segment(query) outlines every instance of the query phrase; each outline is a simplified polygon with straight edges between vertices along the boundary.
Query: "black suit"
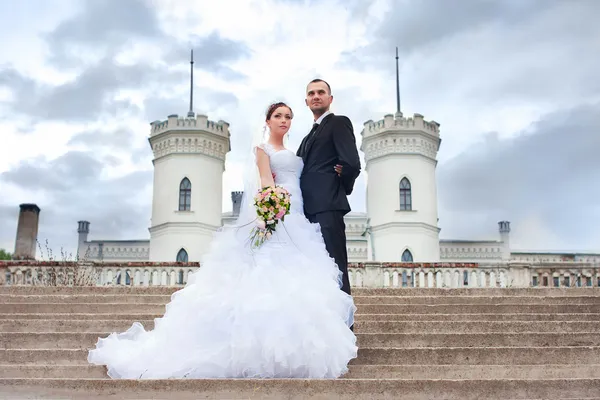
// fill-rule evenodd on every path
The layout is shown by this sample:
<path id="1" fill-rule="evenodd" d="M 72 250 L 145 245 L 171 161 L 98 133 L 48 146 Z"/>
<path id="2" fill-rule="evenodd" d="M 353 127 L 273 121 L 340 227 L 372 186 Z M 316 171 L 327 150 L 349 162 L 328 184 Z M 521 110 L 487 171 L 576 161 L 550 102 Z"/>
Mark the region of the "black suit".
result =
<path id="1" fill-rule="evenodd" d="M 344 217 L 351 209 L 346 195 L 352 194 L 355 181 L 360 173 L 361 167 L 352 124 L 348 117 L 329 114 L 303 140 L 296 155 L 303 158 L 304 166 L 300 181 L 304 205 L 304 212 L 309 221 L 320 224 L 325 244 L 330 256 L 334 258 L 343 275 L 343 281 L 342 290 L 350 294 Z M 342 172 L 340 177 L 333 168 L 337 164 L 342 165 Z"/>

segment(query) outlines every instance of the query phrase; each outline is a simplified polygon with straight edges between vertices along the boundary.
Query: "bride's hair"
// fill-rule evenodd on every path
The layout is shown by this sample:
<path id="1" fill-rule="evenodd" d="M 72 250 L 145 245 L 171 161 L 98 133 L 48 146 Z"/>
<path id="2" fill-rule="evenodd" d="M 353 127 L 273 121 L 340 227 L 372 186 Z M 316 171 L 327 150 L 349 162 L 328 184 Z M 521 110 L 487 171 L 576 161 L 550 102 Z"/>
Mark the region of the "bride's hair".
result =
<path id="1" fill-rule="evenodd" d="M 270 120 L 271 117 L 273 113 L 277 108 L 281 107 L 285 107 L 289 109 L 293 119 L 293 112 L 290 106 L 283 102 L 277 102 L 272 104 L 268 107 L 266 114 L 266 120 Z"/>

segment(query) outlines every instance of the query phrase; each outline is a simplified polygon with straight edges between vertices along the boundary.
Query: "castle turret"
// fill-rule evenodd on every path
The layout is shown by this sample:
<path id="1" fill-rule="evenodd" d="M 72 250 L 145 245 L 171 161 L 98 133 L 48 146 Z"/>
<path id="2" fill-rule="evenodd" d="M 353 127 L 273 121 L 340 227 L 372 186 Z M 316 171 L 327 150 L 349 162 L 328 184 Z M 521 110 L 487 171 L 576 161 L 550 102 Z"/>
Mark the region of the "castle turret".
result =
<path id="1" fill-rule="evenodd" d="M 34 260 L 36 256 L 37 240 L 38 233 L 40 208 L 35 204 L 24 203 L 20 205 L 14 252 L 12 258 L 16 260 Z"/>
<path id="2" fill-rule="evenodd" d="M 230 139 L 229 124 L 224 121 L 212 122 L 204 115 L 194 116 L 192 109 L 192 98 L 190 95 L 190 110 L 185 118 L 171 114 L 166 121 L 152 121 L 149 142 L 154 154 L 154 171 L 152 215 L 150 231 L 150 253 L 149 257 L 151 261 L 175 261 L 182 248 L 186 253 L 189 261 L 199 261 L 202 255 L 207 250 L 214 233 L 222 225 L 222 182 L 225 165 L 226 155 L 230 150 Z"/>
<path id="3" fill-rule="evenodd" d="M 199 115 L 195 118 L 180 118 L 176 115 L 171 115 L 166 122 L 153 122 L 149 141 L 154 153 L 154 171 L 152 217 L 150 231 L 150 261 L 174 261 L 180 249 L 187 248 L 189 261 L 198 261 L 208 246 L 214 232 L 221 226 L 222 210 L 222 180 L 225 167 L 226 153 L 230 151 L 229 124 L 223 121 L 216 122 L 210 121 L 203 115 Z"/>
<path id="4" fill-rule="evenodd" d="M 370 228 L 372 244 L 375 261 L 435 262 L 439 260 L 439 237 L 436 174 L 437 154 L 441 142 L 438 123 L 434 121 L 426 121 L 422 115 L 414 114 L 412 118 L 405 118 L 400 109 L 399 83 L 397 81 L 397 109 L 395 114 L 385 115 L 383 120 L 376 122 L 368 121 L 363 124 L 361 149 L 365 155 L 366 171 L 368 179 L 366 206 L 370 221 Z"/>

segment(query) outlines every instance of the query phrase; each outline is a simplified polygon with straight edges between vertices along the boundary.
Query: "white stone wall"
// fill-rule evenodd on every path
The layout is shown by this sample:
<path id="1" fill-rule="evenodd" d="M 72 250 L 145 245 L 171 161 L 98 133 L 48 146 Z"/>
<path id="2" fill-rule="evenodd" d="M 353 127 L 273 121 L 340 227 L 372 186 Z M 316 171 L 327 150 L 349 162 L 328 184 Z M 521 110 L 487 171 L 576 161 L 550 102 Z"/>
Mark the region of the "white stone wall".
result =
<path id="1" fill-rule="evenodd" d="M 442 261 L 455 262 L 474 262 L 499 261 L 503 260 L 503 252 L 504 246 L 502 242 L 496 241 L 453 241 L 448 240 L 440 242 L 440 257 Z"/>
<path id="2" fill-rule="evenodd" d="M 365 213 L 351 212 L 345 216 L 344 220 L 346 227 L 345 234 L 346 232 L 346 242 L 348 258 L 349 262 L 362 262 L 368 260 L 369 252 L 369 239 L 366 231 L 367 227 L 367 216 Z"/>
<path id="3" fill-rule="evenodd" d="M 135 241 L 131 240 L 124 241 L 92 241 L 81 244 L 81 249 L 79 259 L 83 261 L 104 261 L 117 262 L 140 261 L 144 261 L 149 259 L 149 240 L 143 240 Z"/>

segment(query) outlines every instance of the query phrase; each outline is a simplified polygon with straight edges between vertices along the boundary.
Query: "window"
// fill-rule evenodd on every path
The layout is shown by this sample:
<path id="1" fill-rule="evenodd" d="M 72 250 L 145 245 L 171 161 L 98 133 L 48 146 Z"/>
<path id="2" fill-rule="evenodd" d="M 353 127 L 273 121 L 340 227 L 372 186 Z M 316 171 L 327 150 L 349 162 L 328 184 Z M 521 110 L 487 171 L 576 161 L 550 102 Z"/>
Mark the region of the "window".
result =
<path id="1" fill-rule="evenodd" d="M 411 186 L 410 182 L 407 178 L 403 178 L 400 182 L 400 210 L 412 210 L 412 205 Z"/>
<path id="2" fill-rule="evenodd" d="M 179 262 L 188 262 L 188 254 L 186 250 L 182 248 L 183 249 L 180 249 L 177 255 L 176 261 Z"/>
<path id="3" fill-rule="evenodd" d="M 402 253 L 401 260 L 403 262 L 413 262 L 413 257 L 411 252 L 407 249 Z"/>
<path id="4" fill-rule="evenodd" d="M 188 178 L 184 178 L 180 183 L 179 194 L 179 211 L 190 211 L 191 199 L 191 183 Z"/>

